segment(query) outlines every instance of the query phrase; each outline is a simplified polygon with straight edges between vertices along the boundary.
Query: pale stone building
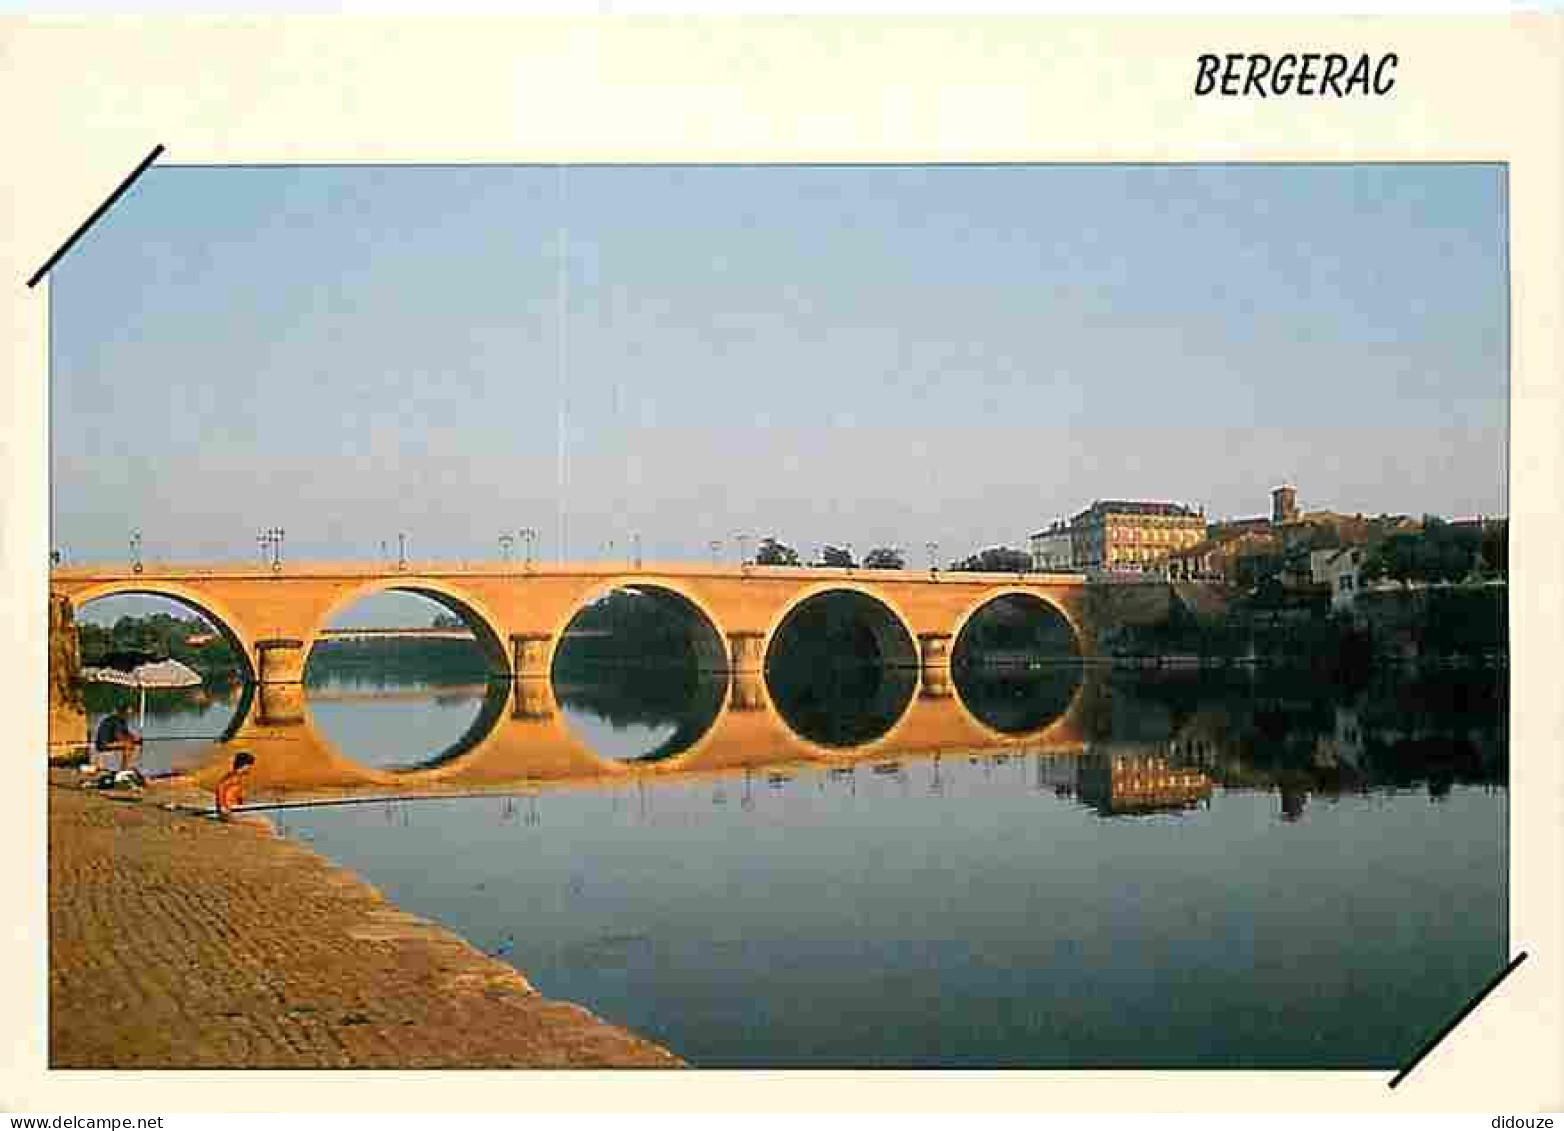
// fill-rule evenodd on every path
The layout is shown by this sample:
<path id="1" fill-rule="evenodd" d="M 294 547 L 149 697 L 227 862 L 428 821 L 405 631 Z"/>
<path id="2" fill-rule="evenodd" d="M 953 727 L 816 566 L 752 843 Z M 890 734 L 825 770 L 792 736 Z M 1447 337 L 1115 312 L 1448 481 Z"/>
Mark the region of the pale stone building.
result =
<path id="1" fill-rule="evenodd" d="M 1032 534 L 1030 540 L 1030 549 L 1033 569 L 1041 572 L 1071 569 L 1074 564 L 1072 531 L 1064 520 L 1057 520 L 1045 530 Z"/>
<path id="2" fill-rule="evenodd" d="M 1332 609 L 1351 609 L 1361 586 L 1361 570 L 1366 556 L 1363 548 L 1354 546 L 1315 550 L 1310 555 L 1310 571 L 1312 580 L 1317 584 L 1330 585 Z"/>
<path id="3" fill-rule="evenodd" d="M 1204 513 L 1179 503 L 1111 500 L 1096 502 L 1072 519 L 1074 564 L 1079 568 L 1091 569 L 1160 572 L 1171 555 L 1202 542 L 1206 536 L 1206 523 Z"/>

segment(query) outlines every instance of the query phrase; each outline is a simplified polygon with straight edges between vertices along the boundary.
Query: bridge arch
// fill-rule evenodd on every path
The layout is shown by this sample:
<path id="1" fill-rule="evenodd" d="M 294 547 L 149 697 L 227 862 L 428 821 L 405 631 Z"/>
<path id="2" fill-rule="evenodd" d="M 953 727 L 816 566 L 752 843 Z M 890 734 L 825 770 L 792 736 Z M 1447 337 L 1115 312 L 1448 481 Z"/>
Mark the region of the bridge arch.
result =
<path id="1" fill-rule="evenodd" d="M 459 587 L 439 579 L 415 575 L 369 579 L 337 596 L 324 611 L 312 628 L 305 643 L 301 672 L 307 667 L 310 657 L 324 630 L 336 616 L 356 602 L 379 593 L 402 592 L 422 597 L 433 602 L 459 618 L 472 631 L 489 667 L 491 676 L 507 676 L 512 675 L 510 657 L 500 627 L 501 621 L 477 598 Z"/>
<path id="2" fill-rule="evenodd" d="M 917 641 L 908 618 L 892 599 L 873 586 L 832 580 L 806 588 L 778 611 L 767 630 L 763 670 L 769 696 L 779 719 L 799 740 L 828 756 L 846 751 L 865 753 L 887 742 L 898 730 L 910 713 L 921 686 L 921 667 Z M 875 664 L 850 660 L 836 667 L 841 644 L 855 649 L 864 640 L 858 633 L 866 631 L 877 655 Z M 854 611 L 852 626 L 833 648 L 829 638 L 844 632 L 843 621 L 833 621 L 825 602 L 846 598 Z M 825 649 L 811 653 L 811 645 L 818 640 Z M 801 634 L 797 640 L 788 639 L 795 630 Z"/>
<path id="3" fill-rule="evenodd" d="M 673 602 L 692 615 L 696 626 L 690 637 L 699 667 L 707 672 L 726 672 L 728 668 L 727 634 L 722 622 L 709 605 L 699 594 L 676 580 L 656 575 L 624 575 L 603 580 L 582 593 L 568 606 L 551 631 L 545 668 L 551 675 L 560 642 L 572 623 L 586 608 L 616 591 L 629 590 L 648 594 L 658 599 Z"/>
<path id="4" fill-rule="evenodd" d="M 1074 660 L 1082 658 L 1085 652 L 1085 638 L 1080 625 L 1067 607 L 1045 591 L 1021 586 L 1004 586 L 985 592 L 960 614 L 951 628 L 950 657 L 954 661 L 962 642 L 963 635 L 976 616 L 998 602 L 1018 600 L 1043 607 L 1058 618 L 1069 628 L 1075 650 Z"/>
<path id="5" fill-rule="evenodd" d="M 773 647 L 784 625 L 809 602 L 836 592 L 851 593 L 866 598 L 887 615 L 871 625 L 882 657 L 895 666 L 918 666 L 917 638 L 912 626 L 912 620 L 894 599 L 878 587 L 845 579 L 823 581 L 801 589 L 775 613 L 765 632 L 766 664 L 771 664 Z"/>
<path id="6" fill-rule="evenodd" d="M 253 638 L 241 620 L 222 602 L 205 593 L 178 582 L 134 578 L 125 580 L 105 582 L 77 590 L 62 591 L 77 612 L 90 602 L 113 596 L 148 596 L 168 599 L 188 608 L 206 619 L 238 655 L 244 683 L 253 683 L 257 680 L 256 657 Z"/>

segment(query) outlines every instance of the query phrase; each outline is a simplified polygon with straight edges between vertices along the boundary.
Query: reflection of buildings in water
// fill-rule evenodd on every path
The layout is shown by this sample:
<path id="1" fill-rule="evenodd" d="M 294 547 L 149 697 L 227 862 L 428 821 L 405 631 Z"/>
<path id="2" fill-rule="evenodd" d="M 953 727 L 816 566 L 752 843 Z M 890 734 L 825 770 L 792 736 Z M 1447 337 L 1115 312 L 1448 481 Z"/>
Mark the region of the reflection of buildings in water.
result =
<path id="1" fill-rule="evenodd" d="M 1052 790 L 1056 796 L 1066 797 L 1074 795 L 1077 787 L 1080 758 L 1070 755 L 1052 755 L 1036 754 L 1035 759 L 1035 788 L 1039 791 Z"/>
<path id="2" fill-rule="evenodd" d="M 1104 816 L 1188 809 L 1211 797 L 1211 780 L 1202 771 L 1172 766 L 1166 758 L 1147 754 L 1093 753 L 1080 758 L 1076 791 L 1081 802 L 1091 806 Z"/>
<path id="3" fill-rule="evenodd" d="M 1279 785 L 1281 819 L 1290 823 L 1301 820 L 1308 798 L 1308 791 L 1293 783 Z"/>
<path id="4" fill-rule="evenodd" d="M 1334 710 L 1334 726 L 1330 732 L 1322 732 L 1315 739 L 1314 765 L 1321 768 L 1336 768 L 1344 765 L 1355 770 L 1362 767 L 1364 754 L 1362 726 L 1355 708 L 1337 704 Z"/>

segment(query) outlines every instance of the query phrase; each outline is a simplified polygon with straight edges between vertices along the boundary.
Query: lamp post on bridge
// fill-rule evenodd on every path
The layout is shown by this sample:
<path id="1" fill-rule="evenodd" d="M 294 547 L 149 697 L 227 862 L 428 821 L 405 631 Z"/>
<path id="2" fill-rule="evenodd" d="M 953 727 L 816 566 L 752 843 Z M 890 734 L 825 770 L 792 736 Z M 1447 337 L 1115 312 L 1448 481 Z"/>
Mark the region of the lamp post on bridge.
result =
<path id="1" fill-rule="evenodd" d="M 511 552 L 515 541 L 514 536 L 508 533 L 502 533 L 498 538 L 502 553 L 502 559 L 504 563 L 509 564 L 511 557 Z"/>
<path id="2" fill-rule="evenodd" d="M 404 572 L 407 566 L 406 549 L 406 534 L 399 532 L 398 537 L 399 547 L 398 570 Z"/>
<path id="3" fill-rule="evenodd" d="M 739 564 L 742 572 L 747 572 L 748 562 L 748 553 L 747 548 L 750 537 L 746 534 L 735 534 L 734 536 L 739 549 Z"/>
<path id="4" fill-rule="evenodd" d="M 524 567 L 530 571 L 533 559 L 533 548 L 539 534 L 535 528 L 523 528 L 518 532 L 524 546 Z"/>
<path id="5" fill-rule="evenodd" d="M 636 569 L 641 568 L 642 562 L 641 535 L 637 532 L 632 535 L 633 548 L 633 564 Z"/>
<path id="6" fill-rule="evenodd" d="M 711 556 L 713 568 L 717 567 L 719 563 L 719 557 L 721 549 L 721 542 L 718 540 L 713 540 L 708 543 Z"/>
<path id="7" fill-rule="evenodd" d="M 281 527 L 273 527 L 262 531 L 258 536 L 257 540 L 260 547 L 261 559 L 263 567 L 269 564 L 273 572 L 280 572 L 280 563 L 281 547 L 285 533 Z"/>
<path id="8" fill-rule="evenodd" d="M 925 548 L 928 554 L 929 566 L 931 577 L 937 576 L 937 561 L 938 543 L 932 540 L 925 543 Z"/>
<path id="9" fill-rule="evenodd" d="M 131 531 L 130 542 L 130 550 L 132 561 L 132 571 L 137 574 L 143 573 L 143 566 L 141 550 L 142 544 L 142 532 L 138 529 Z"/>

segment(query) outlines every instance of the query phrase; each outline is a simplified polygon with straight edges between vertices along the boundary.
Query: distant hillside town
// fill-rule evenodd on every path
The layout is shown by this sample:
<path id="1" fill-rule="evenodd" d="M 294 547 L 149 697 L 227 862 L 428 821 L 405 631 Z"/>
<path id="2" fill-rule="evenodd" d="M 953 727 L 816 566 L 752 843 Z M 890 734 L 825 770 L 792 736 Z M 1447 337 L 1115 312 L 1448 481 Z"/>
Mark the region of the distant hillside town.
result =
<path id="1" fill-rule="evenodd" d="M 1041 571 L 1076 571 L 1107 580 L 1126 575 L 1153 575 L 1173 581 L 1210 581 L 1249 592 L 1265 587 L 1322 595 L 1328 590 L 1332 608 L 1349 608 L 1362 588 L 1495 580 L 1507 576 L 1507 518 L 1480 517 L 1447 521 L 1433 516 L 1347 514 L 1331 510 L 1301 511 L 1296 486 L 1287 483 L 1271 489 L 1271 514 L 1209 522 L 1203 507 L 1160 501 L 1099 500 L 1069 519 L 1060 519 L 1030 536 L 1031 568 Z"/>

